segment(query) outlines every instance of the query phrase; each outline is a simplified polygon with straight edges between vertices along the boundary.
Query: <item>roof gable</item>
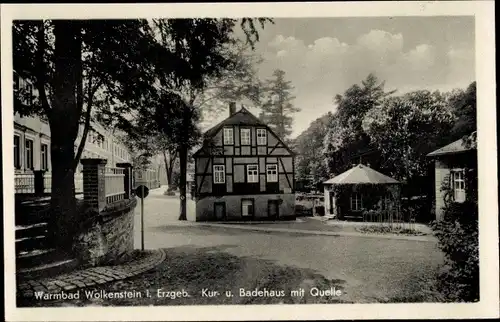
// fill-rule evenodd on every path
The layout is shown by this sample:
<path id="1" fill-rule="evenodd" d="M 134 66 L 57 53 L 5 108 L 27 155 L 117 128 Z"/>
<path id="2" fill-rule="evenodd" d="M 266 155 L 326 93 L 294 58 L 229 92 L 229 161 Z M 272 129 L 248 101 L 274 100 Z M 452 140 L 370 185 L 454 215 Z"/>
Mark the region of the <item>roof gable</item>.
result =
<path id="1" fill-rule="evenodd" d="M 295 155 L 296 153 L 292 151 L 272 129 L 249 111 L 244 107 L 242 106 L 240 110 L 235 113 L 211 128 L 204 133 L 204 137 L 208 139 L 216 136 L 219 131 L 226 126 L 231 126 L 235 125 L 244 126 L 258 126 L 266 128 L 283 146 L 291 155 Z M 194 156 L 202 154 L 210 154 L 209 152 L 210 148 L 203 144 L 203 146 L 194 153 Z"/>
<path id="2" fill-rule="evenodd" d="M 241 108 L 241 109 L 205 132 L 205 136 L 209 137 L 213 136 L 217 134 L 219 130 L 225 126 L 234 125 L 244 125 L 263 126 L 267 127 L 267 125 L 262 122 L 255 116 L 244 107 Z"/>

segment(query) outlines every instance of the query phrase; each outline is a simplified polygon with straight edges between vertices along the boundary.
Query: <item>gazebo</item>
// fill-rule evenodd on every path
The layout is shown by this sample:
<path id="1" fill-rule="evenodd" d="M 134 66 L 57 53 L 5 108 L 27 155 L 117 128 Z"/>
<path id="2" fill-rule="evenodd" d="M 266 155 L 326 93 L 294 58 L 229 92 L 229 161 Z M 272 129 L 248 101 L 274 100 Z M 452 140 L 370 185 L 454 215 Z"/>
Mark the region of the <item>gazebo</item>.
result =
<path id="1" fill-rule="evenodd" d="M 326 214 L 340 219 L 361 219 L 364 221 L 370 221 L 387 222 L 400 221 L 400 212 L 401 186 L 400 182 L 373 169 L 368 166 L 361 164 L 354 166 L 350 169 L 324 182 L 325 210 Z"/>

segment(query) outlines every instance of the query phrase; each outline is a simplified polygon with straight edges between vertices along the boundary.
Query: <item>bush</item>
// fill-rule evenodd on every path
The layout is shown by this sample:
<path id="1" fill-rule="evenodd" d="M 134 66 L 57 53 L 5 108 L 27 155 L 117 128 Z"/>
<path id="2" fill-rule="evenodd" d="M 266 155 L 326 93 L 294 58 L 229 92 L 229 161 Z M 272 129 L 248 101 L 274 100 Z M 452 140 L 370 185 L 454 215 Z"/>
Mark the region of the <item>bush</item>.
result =
<path id="1" fill-rule="evenodd" d="M 478 208 L 476 203 L 468 201 L 461 203 L 457 203 L 451 202 L 445 207 L 441 221 L 433 222 L 431 226 L 436 236 L 439 240 L 439 247 L 444 252 L 447 266 L 445 271 L 440 275 L 438 288 L 445 298 L 450 301 L 457 301 L 474 302 L 479 300 L 479 258 L 478 235 Z"/>
<path id="2" fill-rule="evenodd" d="M 301 205 L 296 204 L 295 207 L 295 214 L 297 217 L 306 216 L 311 216 L 313 215 L 312 208 Z"/>
<path id="3" fill-rule="evenodd" d="M 405 221 L 410 221 L 411 218 L 415 219 L 415 222 L 423 223 L 427 223 L 431 222 L 434 218 L 432 208 L 433 201 L 429 197 L 425 196 L 418 196 L 410 199 L 403 199 L 401 206 L 402 213 Z"/>
<path id="4" fill-rule="evenodd" d="M 371 225 L 369 226 L 363 226 L 356 229 L 357 231 L 365 233 L 391 234 L 405 235 L 412 236 L 419 236 L 426 235 L 425 233 L 418 231 L 414 229 L 406 228 L 396 225 L 392 227 L 388 226 Z"/>
<path id="5" fill-rule="evenodd" d="M 316 205 L 315 210 L 316 215 L 320 216 L 324 216 L 325 214 L 325 210 L 324 206 L 317 206 Z"/>

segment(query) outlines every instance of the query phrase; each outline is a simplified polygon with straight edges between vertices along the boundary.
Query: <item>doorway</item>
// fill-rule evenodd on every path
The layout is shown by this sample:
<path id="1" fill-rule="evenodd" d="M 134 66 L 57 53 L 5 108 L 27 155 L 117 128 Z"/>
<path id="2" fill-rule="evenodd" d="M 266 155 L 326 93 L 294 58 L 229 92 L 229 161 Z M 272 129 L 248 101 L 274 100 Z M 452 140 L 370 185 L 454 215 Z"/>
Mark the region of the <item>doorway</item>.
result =
<path id="1" fill-rule="evenodd" d="M 275 220 L 279 218 L 279 201 L 277 200 L 269 200 L 268 203 L 268 217 L 271 219 Z"/>
<path id="2" fill-rule="evenodd" d="M 218 221 L 226 220 L 226 207 L 225 202 L 218 202 L 214 203 L 214 208 L 215 220 Z"/>

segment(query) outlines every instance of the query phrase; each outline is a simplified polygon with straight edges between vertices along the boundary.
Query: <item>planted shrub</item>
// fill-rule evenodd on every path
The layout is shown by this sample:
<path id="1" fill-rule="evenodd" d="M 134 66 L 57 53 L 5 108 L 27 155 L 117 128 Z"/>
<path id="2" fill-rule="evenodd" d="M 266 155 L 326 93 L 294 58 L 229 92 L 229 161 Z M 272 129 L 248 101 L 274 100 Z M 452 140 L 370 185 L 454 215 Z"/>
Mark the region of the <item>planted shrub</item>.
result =
<path id="1" fill-rule="evenodd" d="M 423 223 L 428 223 L 432 221 L 432 218 L 436 218 L 432 214 L 432 206 L 433 202 L 426 196 L 418 196 L 410 199 L 403 199 L 401 207 L 405 222 L 406 221 L 411 221 L 412 219 L 416 222 Z"/>
<path id="2" fill-rule="evenodd" d="M 313 214 L 312 208 L 304 206 L 305 205 L 297 205 L 296 203 L 295 208 L 295 214 L 297 217 L 308 216 L 312 216 Z"/>
<path id="3" fill-rule="evenodd" d="M 435 234 L 439 241 L 439 247 L 445 254 L 446 268 L 439 278 L 437 287 L 447 301 L 462 302 L 474 302 L 479 300 L 479 257 L 478 234 L 478 215 L 477 192 L 477 174 L 473 171 L 467 171 L 469 178 L 466 177 L 467 185 L 466 183 L 467 198 L 465 202 L 461 203 L 454 202 L 451 198 L 445 199 L 445 207 L 443 210 L 443 218 L 439 221 L 435 221 L 431 226 Z M 449 185 L 445 185 L 442 189 L 449 192 Z"/>
<path id="4" fill-rule="evenodd" d="M 316 214 L 320 216 L 324 216 L 325 214 L 325 210 L 324 206 L 316 206 L 315 209 Z"/>

